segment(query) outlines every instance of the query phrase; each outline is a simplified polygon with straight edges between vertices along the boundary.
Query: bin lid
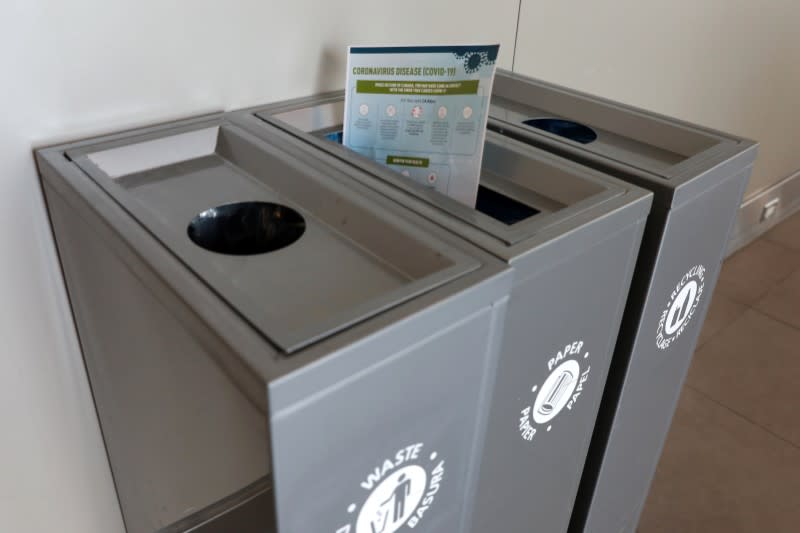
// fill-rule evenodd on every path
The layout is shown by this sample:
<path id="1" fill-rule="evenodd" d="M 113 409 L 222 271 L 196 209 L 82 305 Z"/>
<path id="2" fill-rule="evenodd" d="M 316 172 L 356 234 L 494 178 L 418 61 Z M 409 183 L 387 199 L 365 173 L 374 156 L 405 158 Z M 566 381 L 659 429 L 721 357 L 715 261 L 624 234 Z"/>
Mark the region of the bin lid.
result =
<path id="1" fill-rule="evenodd" d="M 481 262 L 412 222 L 401 208 L 364 187 L 355 188 L 333 169 L 326 174 L 219 117 L 207 122 L 197 121 L 166 129 L 121 135 L 66 151 L 68 157 L 193 272 L 284 353 L 291 353 L 479 268 Z"/>
<path id="2" fill-rule="evenodd" d="M 470 232 L 458 231 L 461 235 L 491 250 L 503 259 L 511 259 L 561 232 L 567 232 L 579 225 L 641 199 L 648 194 L 634 186 L 616 180 L 589 168 L 490 131 L 486 135 L 477 208 L 464 205 L 424 184 L 412 181 L 383 165 L 342 146 L 338 135 L 343 122 L 344 96 L 342 90 L 331 93 L 279 103 L 241 112 L 234 119 L 254 127 L 250 120 L 258 123 L 258 130 L 277 129 L 338 159 L 348 166 L 355 166 L 395 188 L 422 201 L 428 212 L 443 213 L 471 227 Z M 650 201 L 641 211 L 630 217 L 645 216 Z M 438 221 L 444 220 L 431 214 Z"/>
<path id="3" fill-rule="evenodd" d="M 674 189 L 702 175 L 705 171 L 750 150 L 748 164 L 755 159 L 755 144 L 751 141 L 562 87 L 500 69 L 497 73 L 491 100 L 489 127 L 497 131 L 599 167 L 618 172 L 625 176 L 646 180 L 657 188 Z"/>

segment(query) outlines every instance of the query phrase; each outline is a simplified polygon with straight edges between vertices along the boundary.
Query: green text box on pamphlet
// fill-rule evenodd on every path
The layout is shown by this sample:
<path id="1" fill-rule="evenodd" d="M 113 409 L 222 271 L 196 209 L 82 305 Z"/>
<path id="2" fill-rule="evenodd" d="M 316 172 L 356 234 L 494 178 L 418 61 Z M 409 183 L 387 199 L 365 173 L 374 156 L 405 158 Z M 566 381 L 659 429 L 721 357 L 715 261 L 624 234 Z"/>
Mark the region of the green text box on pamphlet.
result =
<path id="1" fill-rule="evenodd" d="M 423 95 L 464 95 L 469 94 L 474 95 L 478 94 L 479 80 L 470 80 L 451 82 L 428 82 L 406 81 L 372 80 L 357 80 L 356 87 L 356 92 L 363 94 L 400 94 Z"/>
<path id="2" fill-rule="evenodd" d="M 463 46 L 353 47 L 349 47 L 343 141 L 346 146 L 401 173 L 410 179 L 433 188 L 473 207 L 477 194 L 490 97 L 499 45 Z"/>

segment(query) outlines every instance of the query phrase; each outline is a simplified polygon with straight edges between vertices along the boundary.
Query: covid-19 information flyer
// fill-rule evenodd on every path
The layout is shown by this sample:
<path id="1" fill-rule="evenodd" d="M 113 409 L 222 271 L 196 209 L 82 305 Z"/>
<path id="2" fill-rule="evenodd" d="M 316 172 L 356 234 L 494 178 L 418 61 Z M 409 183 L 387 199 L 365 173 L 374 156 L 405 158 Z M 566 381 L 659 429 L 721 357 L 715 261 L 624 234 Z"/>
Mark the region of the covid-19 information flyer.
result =
<path id="1" fill-rule="evenodd" d="M 417 182 L 433 188 L 469 206 L 474 206 L 476 201 L 490 99 L 499 45 L 474 46 L 349 47 L 343 140 L 344 144 L 356 152 L 384 164 Z"/>

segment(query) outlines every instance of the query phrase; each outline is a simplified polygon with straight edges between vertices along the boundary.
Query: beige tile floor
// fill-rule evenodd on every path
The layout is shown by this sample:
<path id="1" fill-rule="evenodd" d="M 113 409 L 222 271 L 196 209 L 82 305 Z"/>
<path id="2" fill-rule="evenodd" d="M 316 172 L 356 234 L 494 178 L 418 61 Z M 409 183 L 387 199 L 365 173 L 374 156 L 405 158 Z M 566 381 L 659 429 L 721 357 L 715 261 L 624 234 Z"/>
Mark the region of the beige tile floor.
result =
<path id="1" fill-rule="evenodd" d="M 725 262 L 639 527 L 639 533 L 676 532 L 685 533 L 800 532 L 800 212 L 731 257 Z"/>

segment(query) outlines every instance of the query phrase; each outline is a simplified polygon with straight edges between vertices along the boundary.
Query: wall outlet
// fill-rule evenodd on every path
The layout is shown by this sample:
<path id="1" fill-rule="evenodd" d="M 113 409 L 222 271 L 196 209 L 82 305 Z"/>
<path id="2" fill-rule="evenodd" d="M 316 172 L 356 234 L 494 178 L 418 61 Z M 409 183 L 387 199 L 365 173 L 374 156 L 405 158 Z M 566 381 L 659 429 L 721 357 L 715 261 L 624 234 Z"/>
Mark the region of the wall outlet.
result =
<path id="1" fill-rule="evenodd" d="M 776 213 L 781 199 L 776 197 L 770 200 L 766 203 L 764 205 L 761 216 L 761 222 L 767 221 L 769 219 L 773 217 Z"/>

